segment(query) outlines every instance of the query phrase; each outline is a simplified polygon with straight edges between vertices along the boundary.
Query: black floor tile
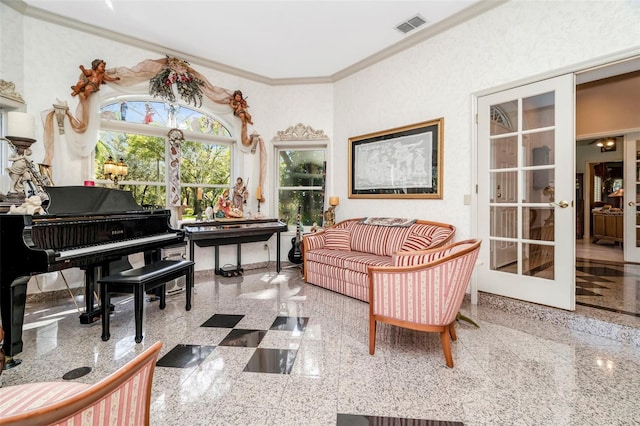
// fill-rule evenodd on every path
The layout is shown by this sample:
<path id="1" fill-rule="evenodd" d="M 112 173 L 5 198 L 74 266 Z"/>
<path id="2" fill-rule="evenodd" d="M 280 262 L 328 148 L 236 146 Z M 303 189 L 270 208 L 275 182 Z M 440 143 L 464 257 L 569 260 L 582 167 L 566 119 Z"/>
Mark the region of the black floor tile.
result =
<path id="1" fill-rule="evenodd" d="M 574 293 L 578 296 L 597 296 L 601 297 L 602 295 L 586 289 L 578 287 L 576 287 L 576 292 Z"/>
<path id="2" fill-rule="evenodd" d="M 178 344 L 156 362 L 156 366 L 180 368 L 189 368 L 199 365 L 215 348 L 215 346 L 189 345 Z"/>
<path id="3" fill-rule="evenodd" d="M 601 276 L 586 275 L 576 276 L 577 283 L 579 279 L 584 281 L 593 282 L 611 283 L 616 282 L 609 279 L 605 278 Z"/>
<path id="4" fill-rule="evenodd" d="M 309 318 L 307 317 L 294 317 L 278 316 L 275 320 L 269 330 L 294 331 L 304 332 L 306 328 Z"/>
<path id="5" fill-rule="evenodd" d="M 266 330 L 233 329 L 220 343 L 219 346 L 251 347 L 257 347 L 266 334 Z"/>
<path id="6" fill-rule="evenodd" d="M 362 415 L 344 414 L 338 413 L 336 426 L 363 426 L 374 425 L 397 426 L 411 425 L 412 426 L 463 426 L 465 423 L 454 421 L 428 420 L 389 417 L 372 416 Z"/>
<path id="7" fill-rule="evenodd" d="M 281 374 L 289 374 L 294 363 L 297 354 L 297 350 L 279 349 L 258 348 L 242 371 L 249 372 Z"/>
<path id="8" fill-rule="evenodd" d="M 598 282 L 603 282 L 605 281 L 587 282 L 581 282 L 577 280 L 576 281 L 576 287 L 587 288 L 608 289 L 609 287 L 595 283 Z M 612 282 L 607 280 L 606 282 Z"/>
<path id="9" fill-rule="evenodd" d="M 579 266 L 575 268 L 577 270 L 588 273 L 592 275 L 600 276 L 604 276 L 621 277 L 631 275 L 622 270 L 615 269 L 605 266 Z"/>
<path id="10" fill-rule="evenodd" d="M 240 321 L 245 315 L 219 314 L 215 314 L 202 324 L 201 327 L 209 327 L 230 328 L 234 328 Z"/>

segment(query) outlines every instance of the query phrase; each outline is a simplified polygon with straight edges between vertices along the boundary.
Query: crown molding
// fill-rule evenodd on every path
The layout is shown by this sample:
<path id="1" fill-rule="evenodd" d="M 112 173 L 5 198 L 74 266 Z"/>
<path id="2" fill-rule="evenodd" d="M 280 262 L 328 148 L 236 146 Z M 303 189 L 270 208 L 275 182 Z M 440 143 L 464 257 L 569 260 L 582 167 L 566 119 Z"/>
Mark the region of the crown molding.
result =
<path id="1" fill-rule="evenodd" d="M 483 0 L 464 9 L 448 18 L 405 38 L 399 42 L 344 69 L 329 76 L 308 77 L 300 78 L 271 78 L 227 65 L 198 56 L 188 54 L 113 31 L 93 26 L 27 5 L 23 0 L 0 0 L 4 4 L 24 15 L 29 17 L 102 37 L 131 46 L 155 52 L 159 54 L 177 57 L 187 61 L 193 65 L 197 64 L 212 69 L 246 79 L 272 86 L 287 85 L 332 84 L 351 75 L 390 57 L 471 19 L 508 2 L 510 0 Z"/>
<path id="2" fill-rule="evenodd" d="M 330 79 L 334 82 L 338 81 L 414 46 L 450 29 L 470 20 L 508 2 L 510 0 L 482 0 L 441 21 L 405 38 L 399 42 L 392 45 L 332 75 Z"/>

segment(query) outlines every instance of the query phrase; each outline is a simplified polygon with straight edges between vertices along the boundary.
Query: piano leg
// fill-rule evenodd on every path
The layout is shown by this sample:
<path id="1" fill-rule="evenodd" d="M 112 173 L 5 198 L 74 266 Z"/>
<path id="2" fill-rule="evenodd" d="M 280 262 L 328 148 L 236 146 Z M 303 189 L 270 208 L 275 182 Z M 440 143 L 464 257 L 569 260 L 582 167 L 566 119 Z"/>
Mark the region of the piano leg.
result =
<path id="1" fill-rule="evenodd" d="M 275 255 L 276 261 L 276 272 L 279 273 L 281 269 L 280 255 L 281 245 L 281 232 L 277 232 L 277 237 L 276 242 L 277 240 L 276 257 Z"/>
<path id="2" fill-rule="evenodd" d="M 110 310 L 108 307 L 110 304 L 110 296 L 106 289 L 107 285 L 105 283 L 101 283 L 100 285 L 102 301 L 101 311 L 102 313 L 102 334 L 101 339 L 104 341 L 108 341 L 110 338 L 110 324 L 109 326 L 110 318 Z"/>
<path id="3" fill-rule="evenodd" d="M 95 306 L 95 295 L 94 297 L 97 268 L 94 266 L 88 266 L 85 271 L 85 312 L 80 315 L 80 320 L 81 324 L 90 324 L 100 319 L 101 313 L 99 307 Z M 108 271 L 104 272 L 108 274 Z"/>
<path id="4" fill-rule="evenodd" d="M 23 347 L 22 336 L 26 300 L 27 286 L 30 276 L 23 276 L 15 278 L 2 276 L 2 282 L 11 282 L 10 286 L 2 286 L 0 300 L 1 304 L 0 308 L 3 327 L 5 332 L 3 347 L 7 360 L 5 369 L 11 368 L 19 364 L 22 361 L 12 358 L 16 355 L 21 352 Z"/>

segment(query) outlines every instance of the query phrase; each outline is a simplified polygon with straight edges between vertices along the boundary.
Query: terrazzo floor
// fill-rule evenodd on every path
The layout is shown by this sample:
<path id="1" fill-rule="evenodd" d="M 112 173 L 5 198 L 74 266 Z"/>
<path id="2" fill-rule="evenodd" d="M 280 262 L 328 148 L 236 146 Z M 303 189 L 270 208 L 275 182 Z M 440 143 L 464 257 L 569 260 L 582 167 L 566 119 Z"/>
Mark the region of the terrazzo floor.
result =
<path id="1" fill-rule="evenodd" d="M 368 354 L 368 304 L 304 283 L 298 268 L 288 268 L 277 275 L 273 269 L 247 270 L 244 276 L 228 278 L 197 274 L 192 311 L 184 311 L 184 293 L 167 296 L 167 308 L 160 312 L 157 301 L 145 301 L 144 340 L 140 345 L 134 343 L 133 298 L 126 296 L 114 299 L 115 311 L 111 319 L 111 340 L 102 342 L 100 324 L 80 325 L 76 308 L 71 300 L 28 304 L 23 341 L 22 364 L 1 374 L 4 386 L 28 382 L 61 380 L 65 372 L 88 365 L 92 372 L 75 380 L 91 384 L 112 372 L 159 339 L 164 345 L 154 374 L 151 425 L 292 425 L 435 424 L 439 422 L 461 422 L 467 425 L 617 425 L 640 424 L 640 347 L 536 320 L 488 306 L 464 304 L 461 312 L 479 322 L 479 329 L 463 321 L 456 326 L 458 341 L 452 344 L 454 369 L 446 368 L 438 334 L 420 333 L 379 324 L 375 356 Z M 376 416 L 397 418 L 393 421 L 373 420 Z M 403 423 L 398 418 L 423 420 Z"/>

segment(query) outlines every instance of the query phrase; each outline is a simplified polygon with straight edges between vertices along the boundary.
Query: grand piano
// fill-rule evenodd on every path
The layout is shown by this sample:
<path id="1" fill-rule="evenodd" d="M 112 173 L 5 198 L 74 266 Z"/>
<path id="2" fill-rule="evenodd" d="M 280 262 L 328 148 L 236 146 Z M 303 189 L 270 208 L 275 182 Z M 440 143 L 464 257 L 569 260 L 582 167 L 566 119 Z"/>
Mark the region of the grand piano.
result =
<path id="1" fill-rule="evenodd" d="M 162 247 L 183 243 L 185 232 L 169 227 L 170 211 L 165 209 L 146 210 L 137 204 L 130 192 L 102 187 L 67 186 L 44 188 L 49 196 L 47 214 L 35 216 L 0 214 L 0 306 L 2 322 L 5 333 L 3 347 L 6 355 L 11 358 L 23 350 L 22 334 L 28 280 L 32 275 L 75 267 L 85 269 L 85 312 L 80 315 L 80 322 L 86 324 L 99 320 L 100 310 L 95 304 L 94 291 L 97 279 L 109 273 L 110 264 L 129 254 L 142 252 L 149 253 L 157 252 Z"/>

